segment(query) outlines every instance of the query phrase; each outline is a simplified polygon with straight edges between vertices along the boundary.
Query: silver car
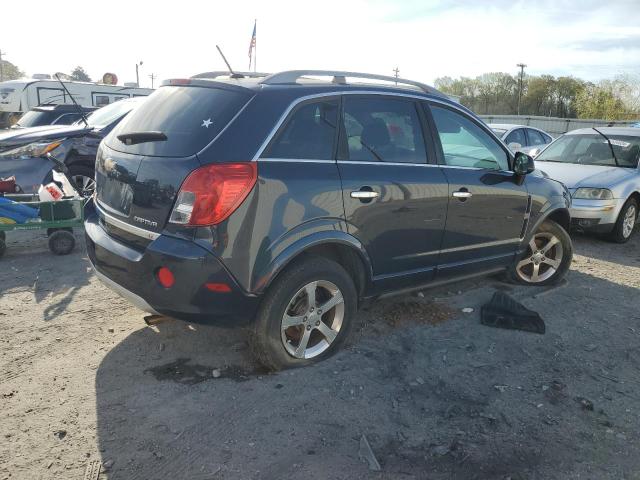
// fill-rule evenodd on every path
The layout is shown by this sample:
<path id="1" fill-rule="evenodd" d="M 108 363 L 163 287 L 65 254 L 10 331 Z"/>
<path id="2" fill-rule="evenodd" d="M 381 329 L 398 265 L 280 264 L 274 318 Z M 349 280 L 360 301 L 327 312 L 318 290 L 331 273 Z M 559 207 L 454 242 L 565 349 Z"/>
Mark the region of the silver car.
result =
<path id="1" fill-rule="evenodd" d="M 637 221 L 640 201 L 640 130 L 636 128 L 619 128 L 601 127 L 575 130 L 561 136 L 536 156 L 536 167 L 545 174 L 564 183 L 572 194 L 572 225 L 578 229 L 606 234 L 613 240 L 620 243 L 628 241 L 632 234 Z"/>
<path id="2" fill-rule="evenodd" d="M 553 137 L 542 130 L 532 127 L 523 125 L 490 123 L 488 125 L 497 136 L 514 152 L 519 151 L 530 154 L 532 150 L 536 149 L 540 150 L 553 141 Z"/>

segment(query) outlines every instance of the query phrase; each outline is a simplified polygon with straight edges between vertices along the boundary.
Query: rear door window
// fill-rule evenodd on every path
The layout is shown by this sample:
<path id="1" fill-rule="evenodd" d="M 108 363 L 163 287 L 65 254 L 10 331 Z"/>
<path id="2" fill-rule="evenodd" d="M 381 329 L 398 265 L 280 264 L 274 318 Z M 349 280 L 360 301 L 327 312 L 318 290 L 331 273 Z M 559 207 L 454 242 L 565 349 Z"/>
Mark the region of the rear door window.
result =
<path id="1" fill-rule="evenodd" d="M 346 137 L 348 154 L 346 160 L 353 161 L 407 163 L 423 164 L 427 163 L 425 144 L 422 128 L 416 105 L 413 101 L 402 99 L 379 97 L 358 97 L 344 96 L 344 129 Z"/>
<path id="2" fill-rule="evenodd" d="M 333 159 L 337 128 L 338 108 L 338 100 L 325 100 L 306 103 L 299 107 L 292 113 L 262 156 L 264 158 L 299 159 Z"/>
<path id="3" fill-rule="evenodd" d="M 141 155 L 175 157 L 186 157 L 196 154 L 206 147 L 225 127 L 253 95 L 251 91 L 232 88 L 214 88 L 194 86 L 163 86 L 153 93 L 115 128 L 110 137 L 109 146 L 119 151 Z M 135 132 L 162 132 L 168 140 L 125 145 L 116 136 Z"/>
<path id="4" fill-rule="evenodd" d="M 544 137 L 541 133 L 537 131 L 532 129 L 528 129 L 529 144 L 532 146 L 541 145 L 548 143 Z"/>

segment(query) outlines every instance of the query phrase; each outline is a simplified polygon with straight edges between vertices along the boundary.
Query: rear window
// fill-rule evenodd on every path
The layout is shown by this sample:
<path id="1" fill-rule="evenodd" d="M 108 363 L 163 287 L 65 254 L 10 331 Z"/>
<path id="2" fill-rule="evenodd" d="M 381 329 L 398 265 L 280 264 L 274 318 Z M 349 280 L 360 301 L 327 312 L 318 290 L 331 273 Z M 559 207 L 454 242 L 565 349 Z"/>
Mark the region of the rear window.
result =
<path id="1" fill-rule="evenodd" d="M 144 103 L 121 122 L 110 136 L 109 147 L 122 152 L 142 155 L 176 157 L 190 156 L 200 151 L 217 136 L 250 98 L 252 93 L 221 88 L 186 86 L 165 86 L 152 93 Z M 162 132 L 168 140 L 125 145 L 116 136 L 134 132 Z"/>

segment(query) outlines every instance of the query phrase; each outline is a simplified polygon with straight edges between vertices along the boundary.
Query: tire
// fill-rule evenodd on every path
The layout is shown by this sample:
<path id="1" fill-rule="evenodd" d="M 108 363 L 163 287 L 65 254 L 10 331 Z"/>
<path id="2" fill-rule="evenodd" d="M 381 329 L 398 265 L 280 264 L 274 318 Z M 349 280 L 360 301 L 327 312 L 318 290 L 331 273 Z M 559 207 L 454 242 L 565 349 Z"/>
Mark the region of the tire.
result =
<path id="1" fill-rule="evenodd" d="M 68 176 L 72 181 L 73 185 L 82 197 L 87 198 L 91 196 L 95 188 L 95 173 L 94 169 L 86 165 L 80 164 L 72 164 L 68 166 L 69 171 Z"/>
<path id="2" fill-rule="evenodd" d="M 66 230 L 61 229 L 53 232 L 49 237 L 48 242 L 49 248 L 51 252 L 57 255 L 66 255 L 70 253 L 75 246 L 75 238 L 73 234 Z"/>
<path id="3" fill-rule="evenodd" d="M 634 198 L 630 198 L 623 206 L 613 229 L 608 238 L 612 241 L 618 243 L 626 243 L 632 237 L 638 216 L 638 201 Z"/>
<path id="4" fill-rule="evenodd" d="M 0 257 L 1 257 L 5 254 L 6 250 L 6 244 L 3 237 L 0 240 Z M 0 233 L 4 233 L 5 232 L 0 232 Z"/>
<path id="5" fill-rule="evenodd" d="M 564 228 L 552 220 L 545 220 L 528 243 L 526 253 L 510 267 L 509 275 L 512 280 L 518 283 L 533 286 L 545 286 L 557 283 L 565 277 L 570 267 L 573 255 L 573 248 L 571 238 Z"/>
<path id="6" fill-rule="evenodd" d="M 73 234 L 73 229 L 70 227 L 66 227 L 64 228 L 48 228 L 47 231 L 47 237 L 49 237 L 54 233 L 57 231 L 67 231 Z"/>
<path id="7" fill-rule="evenodd" d="M 352 278 L 339 264 L 326 258 L 313 256 L 298 261 L 281 273 L 265 294 L 249 337 L 252 351 L 256 360 L 270 370 L 277 370 L 308 365 L 325 359 L 335 353 L 348 338 L 357 310 L 358 295 Z M 309 291 L 314 291 L 316 300 L 312 306 L 309 302 Z M 319 308 L 329 303 L 329 309 L 321 313 Z M 290 326 L 283 329 L 283 322 L 287 318 L 290 322 Z M 308 343 L 302 349 L 305 338 Z"/>
<path id="8" fill-rule="evenodd" d="M 6 232 L 2 231 L 0 231 L 0 240 L 5 241 L 6 239 Z"/>

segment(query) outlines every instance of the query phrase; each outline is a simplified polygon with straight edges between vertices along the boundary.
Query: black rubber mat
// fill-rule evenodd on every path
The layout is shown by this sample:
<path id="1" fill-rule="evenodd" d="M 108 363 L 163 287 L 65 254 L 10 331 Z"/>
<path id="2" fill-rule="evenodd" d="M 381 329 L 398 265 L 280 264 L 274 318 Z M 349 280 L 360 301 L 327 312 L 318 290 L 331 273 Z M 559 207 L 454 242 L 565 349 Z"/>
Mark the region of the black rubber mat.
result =
<path id="1" fill-rule="evenodd" d="M 545 323 L 538 313 L 528 309 L 523 305 L 504 292 L 498 290 L 493 296 L 490 302 L 481 307 L 481 323 L 484 325 L 499 328 L 520 330 L 535 333 L 544 334 L 546 330 Z"/>

